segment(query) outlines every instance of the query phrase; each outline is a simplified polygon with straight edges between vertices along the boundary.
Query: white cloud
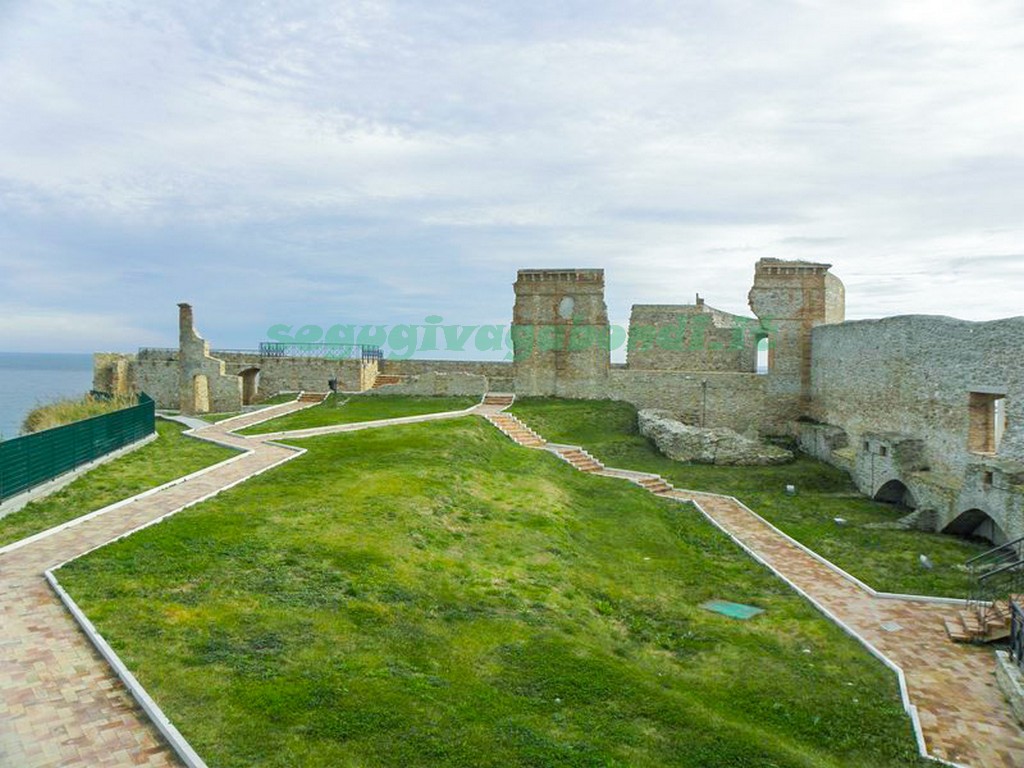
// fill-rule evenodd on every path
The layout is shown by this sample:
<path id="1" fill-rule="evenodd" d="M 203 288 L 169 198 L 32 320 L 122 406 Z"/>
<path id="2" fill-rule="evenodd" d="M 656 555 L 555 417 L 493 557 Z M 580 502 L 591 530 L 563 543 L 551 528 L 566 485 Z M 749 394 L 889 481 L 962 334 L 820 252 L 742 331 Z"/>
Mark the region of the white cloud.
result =
<path id="1" fill-rule="evenodd" d="M 1024 18 L 1016 4 L 994 0 L 943 3 L 873 0 L 855 5 L 809 0 L 765 4 L 734 0 L 713 5 L 525 2 L 492 7 L 466 2 L 135 4 L 51 1 L 8 5 L 0 29 L 0 263 L 11 277 L 6 301 L 23 307 L 61 305 L 86 314 L 121 304 L 146 328 L 173 329 L 173 304 L 187 293 L 234 345 L 256 341 L 259 309 L 278 320 L 296 307 L 334 320 L 338 303 L 383 323 L 429 299 L 432 311 L 473 320 L 511 315 L 511 283 L 517 266 L 606 266 L 612 314 L 624 316 L 632 302 L 690 300 L 697 290 L 725 309 L 743 312 L 754 261 L 763 255 L 828 261 L 848 284 L 848 308 L 854 318 L 894 312 L 940 312 L 983 318 L 1019 313 L 1020 293 L 982 258 L 1000 254 L 1002 274 L 1013 273 L 1023 237 L 1024 92 Z M 467 288 L 475 281 L 498 288 L 491 296 Z"/>

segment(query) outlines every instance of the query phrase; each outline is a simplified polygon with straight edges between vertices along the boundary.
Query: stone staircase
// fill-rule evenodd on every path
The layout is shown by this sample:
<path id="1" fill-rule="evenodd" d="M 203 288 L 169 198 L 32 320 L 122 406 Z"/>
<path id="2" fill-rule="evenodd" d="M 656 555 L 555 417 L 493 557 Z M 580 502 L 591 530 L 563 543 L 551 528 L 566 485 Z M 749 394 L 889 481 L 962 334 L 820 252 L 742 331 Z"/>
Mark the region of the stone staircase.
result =
<path id="1" fill-rule="evenodd" d="M 660 494 L 669 492 L 674 490 L 674 487 L 660 476 L 653 476 L 649 477 L 642 477 L 636 480 L 637 484 L 653 494 Z"/>
<path id="2" fill-rule="evenodd" d="M 522 446 L 539 448 L 546 446 L 546 441 L 511 414 L 505 413 L 496 413 L 485 416 L 491 423 L 512 440 Z"/>
<path id="3" fill-rule="evenodd" d="M 298 402 L 303 403 L 319 403 L 326 399 L 329 393 L 322 393 L 302 392 L 298 398 Z"/>
<path id="4" fill-rule="evenodd" d="M 405 377 L 398 375 L 392 375 L 378 374 L 375 379 L 371 388 L 376 389 L 385 386 L 403 383 Z"/>
<path id="5" fill-rule="evenodd" d="M 988 604 L 974 604 L 969 608 L 958 612 L 956 619 L 946 619 L 944 623 L 947 634 L 952 641 L 962 643 L 988 643 L 1007 638 L 1010 634 L 1011 628 L 1010 600 L 998 600 Z M 1022 596 L 1015 597 L 1019 605 Z"/>
<path id="6" fill-rule="evenodd" d="M 579 471 L 588 472 L 595 472 L 603 470 L 605 466 L 588 452 L 581 448 L 573 446 L 555 448 L 555 453 L 561 458 L 566 461 Z"/>
<path id="7" fill-rule="evenodd" d="M 485 406 L 493 406 L 503 408 L 510 406 L 514 401 L 516 395 L 501 393 L 486 393 L 481 404 Z"/>

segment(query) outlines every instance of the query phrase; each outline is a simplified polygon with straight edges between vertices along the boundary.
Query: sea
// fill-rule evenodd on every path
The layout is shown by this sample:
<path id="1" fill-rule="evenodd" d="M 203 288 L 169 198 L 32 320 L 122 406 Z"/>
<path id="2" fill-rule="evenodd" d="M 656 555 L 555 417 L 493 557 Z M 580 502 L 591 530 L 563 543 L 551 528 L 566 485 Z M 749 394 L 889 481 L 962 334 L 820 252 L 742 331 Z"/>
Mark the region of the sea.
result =
<path id="1" fill-rule="evenodd" d="M 16 353 L 0 352 L 0 438 L 9 439 L 19 436 L 21 424 L 28 412 L 38 405 L 69 397 L 85 396 L 92 388 L 92 356 L 88 354 L 36 353 Z"/>

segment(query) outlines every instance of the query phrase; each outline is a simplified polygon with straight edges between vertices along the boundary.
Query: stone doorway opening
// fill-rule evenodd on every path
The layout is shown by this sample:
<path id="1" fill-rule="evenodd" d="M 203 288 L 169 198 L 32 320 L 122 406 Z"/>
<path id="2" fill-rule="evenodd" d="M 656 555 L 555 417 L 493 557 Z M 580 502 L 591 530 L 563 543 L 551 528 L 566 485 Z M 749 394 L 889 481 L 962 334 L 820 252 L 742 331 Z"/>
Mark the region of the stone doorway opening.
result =
<path id="1" fill-rule="evenodd" d="M 206 413 L 210 411 L 210 394 L 208 377 L 204 374 L 196 374 L 193 378 L 193 412 L 198 414 L 201 413 Z"/>
<path id="2" fill-rule="evenodd" d="M 238 375 L 242 380 L 242 405 L 252 405 L 255 401 L 258 391 L 260 369 L 256 367 L 251 367 L 241 371 Z"/>

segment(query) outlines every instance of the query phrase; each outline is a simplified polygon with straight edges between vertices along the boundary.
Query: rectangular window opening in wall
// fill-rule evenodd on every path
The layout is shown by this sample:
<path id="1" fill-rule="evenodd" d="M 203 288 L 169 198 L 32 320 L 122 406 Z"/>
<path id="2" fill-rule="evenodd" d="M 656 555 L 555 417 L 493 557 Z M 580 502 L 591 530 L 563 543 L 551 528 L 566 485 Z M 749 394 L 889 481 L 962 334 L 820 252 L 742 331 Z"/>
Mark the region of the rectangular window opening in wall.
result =
<path id="1" fill-rule="evenodd" d="M 888 452 L 888 448 L 885 446 L 880 446 L 879 449 L 879 454 L 882 458 L 883 457 L 887 456 Z"/>
<path id="2" fill-rule="evenodd" d="M 863 450 L 866 452 L 870 452 L 870 442 L 868 441 L 864 441 L 863 446 Z"/>
<path id="3" fill-rule="evenodd" d="M 970 392 L 969 399 L 968 449 L 973 452 L 991 454 L 997 453 L 1006 427 L 1005 395 L 979 392 Z"/>
<path id="4" fill-rule="evenodd" d="M 982 480 L 984 488 L 989 488 L 993 485 L 994 479 L 994 472 L 990 471 L 984 471 Z"/>
<path id="5" fill-rule="evenodd" d="M 762 375 L 766 374 L 771 370 L 773 354 L 770 340 L 768 336 L 758 336 L 756 343 L 756 354 L 755 373 Z"/>

